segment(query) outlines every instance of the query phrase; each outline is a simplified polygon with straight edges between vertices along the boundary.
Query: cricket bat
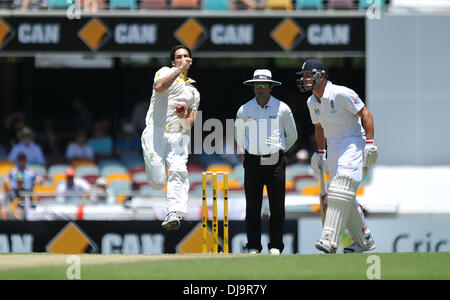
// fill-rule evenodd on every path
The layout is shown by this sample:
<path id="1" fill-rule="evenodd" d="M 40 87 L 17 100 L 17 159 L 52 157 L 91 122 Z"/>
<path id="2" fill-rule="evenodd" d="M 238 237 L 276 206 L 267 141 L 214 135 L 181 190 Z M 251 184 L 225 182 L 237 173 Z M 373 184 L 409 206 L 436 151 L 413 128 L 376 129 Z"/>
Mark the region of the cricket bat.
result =
<path id="1" fill-rule="evenodd" d="M 326 184 L 324 176 L 324 173 L 321 167 L 320 172 L 320 181 L 321 185 L 320 196 L 320 210 L 322 223 L 322 227 L 324 224 L 326 215 L 327 203 L 326 196 L 327 198 L 327 193 Z"/>

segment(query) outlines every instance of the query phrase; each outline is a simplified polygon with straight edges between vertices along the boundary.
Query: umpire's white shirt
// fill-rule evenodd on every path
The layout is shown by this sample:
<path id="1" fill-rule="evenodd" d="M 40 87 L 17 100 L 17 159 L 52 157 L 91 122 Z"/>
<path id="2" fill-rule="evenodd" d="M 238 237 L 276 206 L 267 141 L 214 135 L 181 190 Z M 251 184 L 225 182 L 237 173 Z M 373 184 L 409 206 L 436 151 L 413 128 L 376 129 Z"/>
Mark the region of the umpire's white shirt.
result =
<path id="1" fill-rule="evenodd" d="M 360 118 L 356 115 L 364 106 L 364 104 L 356 93 L 352 90 L 344 86 L 335 85 L 328 81 L 323 94 L 320 103 L 313 94 L 308 98 L 307 105 L 309 109 L 312 122 L 314 124 L 320 123 L 324 130 L 324 134 L 327 139 L 327 144 L 332 144 L 344 138 L 352 136 L 364 136 L 365 132 L 362 126 Z"/>
<path id="2" fill-rule="evenodd" d="M 251 154 L 256 155 L 266 155 L 277 152 L 282 149 L 285 153 L 294 144 L 298 137 L 295 122 L 290 107 L 283 102 L 271 96 L 267 104 L 263 108 L 258 104 L 255 98 L 241 106 L 237 113 L 235 127 L 235 136 L 238 146 L 242 147 Z"/>

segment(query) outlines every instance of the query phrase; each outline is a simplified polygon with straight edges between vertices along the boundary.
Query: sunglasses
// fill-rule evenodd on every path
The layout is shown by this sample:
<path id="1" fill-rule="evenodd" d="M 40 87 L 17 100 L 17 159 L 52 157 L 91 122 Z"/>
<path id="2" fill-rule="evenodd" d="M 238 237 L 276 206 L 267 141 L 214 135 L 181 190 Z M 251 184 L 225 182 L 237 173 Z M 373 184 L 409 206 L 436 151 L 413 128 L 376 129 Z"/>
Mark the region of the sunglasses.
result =
<path id="1" fill-rule="evenodd" d="M 256 83 L 255 82 L 254 87 L 259 88 L 266 88 L 271 87 L 271 84 L 269 83 Z"/>

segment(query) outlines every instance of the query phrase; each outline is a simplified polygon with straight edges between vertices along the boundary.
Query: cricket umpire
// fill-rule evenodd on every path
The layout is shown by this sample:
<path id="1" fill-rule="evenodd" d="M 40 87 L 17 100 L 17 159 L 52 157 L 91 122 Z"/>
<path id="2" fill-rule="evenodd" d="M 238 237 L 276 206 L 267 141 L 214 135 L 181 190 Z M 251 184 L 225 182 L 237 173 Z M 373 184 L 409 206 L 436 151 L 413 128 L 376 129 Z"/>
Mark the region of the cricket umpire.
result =
<path id="1" fill-rule="evenodd" d="M 245 170 L 244 184 L 246 201 L 246 216 L 245 220 L 247 236 L 247 248 L 250 254 L 260 253 L 262 249 L 261 240 L 261 214 L 264 184 L 267 188 L 270 212 L 269 224 L 270 242 L 268 247 L 271 254 L 279 254 L 284 250 L 283 237 L 285 214 L 285 205 L 286 159 L 284 154 L 294 144 L 298 137 L 295 122 L 290 108 L 283 102 L 271 96 L 272 87 L 280 86 L 281 82 L 273 80 L 271 71 L 266 69 L 259 69 L 254 71 L 253 79 L 248 80 L 243 83 L 253 87 L 255 97 L 240 107 L 237 113 L 235 128 L 235 137 L 238 145 L 245 150 L 243 166 Z"/>

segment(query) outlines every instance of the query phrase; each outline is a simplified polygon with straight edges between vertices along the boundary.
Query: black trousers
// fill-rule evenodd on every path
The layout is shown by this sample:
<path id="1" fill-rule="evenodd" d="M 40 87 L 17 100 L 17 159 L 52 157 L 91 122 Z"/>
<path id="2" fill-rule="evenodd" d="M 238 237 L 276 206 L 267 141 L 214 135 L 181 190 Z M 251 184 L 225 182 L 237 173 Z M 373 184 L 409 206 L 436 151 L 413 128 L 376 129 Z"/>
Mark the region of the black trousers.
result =
<path id="1" fill-rule="evenodd" d="M 279 151 L 278 160 L 274 160 L 273 164 L 265 165 L 261 165 L 261 156 L 257 156 L 245 153 L 244 158 L 244 164 L 245 174 L 244 183 L 246 202 L 246 216 L 245 220 L 248 244 L 246 245 L 247 249 L 256 249 L 261 252 L 262 248 L 261 241 L 261 214 L 264 184 L 266 185 L 268 195 L 270 212 L 269 225 L 270 242 L 268 248 L 277 248 L 281 252 L 284 248 L 283 239 L 283 235 L 285 216 L 285 202 L 286 160 L 283 151 Z"/>

